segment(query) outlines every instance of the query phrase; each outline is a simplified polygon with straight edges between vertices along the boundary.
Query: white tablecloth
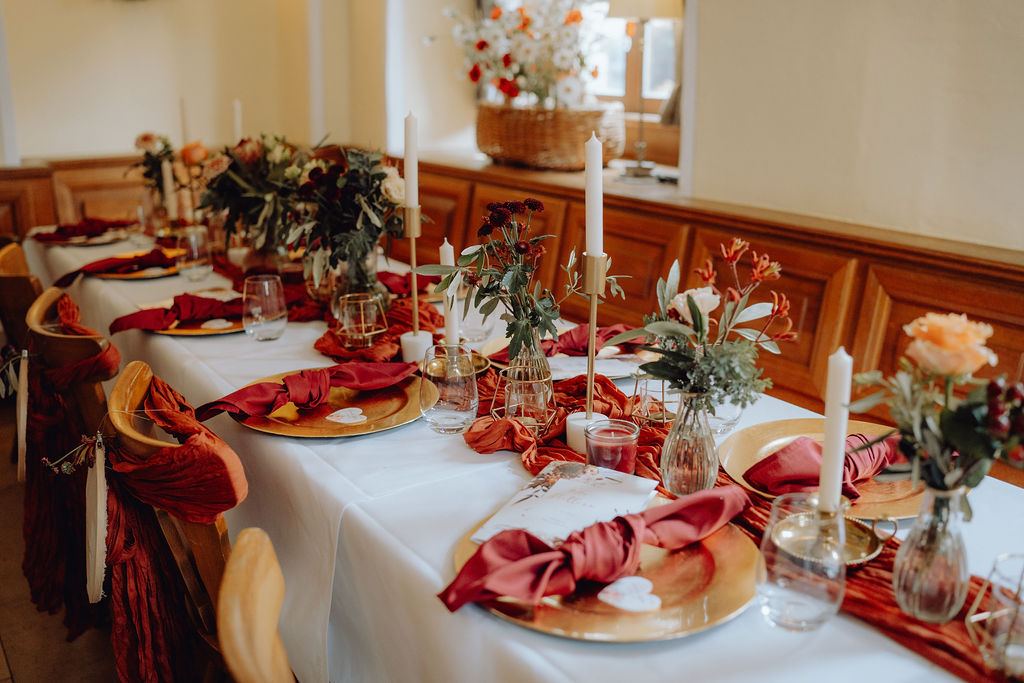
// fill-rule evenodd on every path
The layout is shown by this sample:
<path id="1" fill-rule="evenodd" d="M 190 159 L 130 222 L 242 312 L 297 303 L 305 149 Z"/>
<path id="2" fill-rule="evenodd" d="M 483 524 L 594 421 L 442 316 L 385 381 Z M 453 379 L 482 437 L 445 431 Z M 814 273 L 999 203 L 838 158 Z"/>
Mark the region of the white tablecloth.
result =
<path id="1" fill-rule="evenodd" d="M 246 526 L 261 526 L 272 536 L 288 588 L 280 627 L 293 669 L 301 681 L 477 681 L 658 681 L 674 679 L 728 681 L 862 681 L 872 676 L 888 681 L 929 681 L 950 679 L 947 673 L 851 617 L 839 616 L 814 633 L 792 633 L 768 627 L 754 607 L 723 626 L 679 640 L 644 644 L 597 644 L 550 637 L 508 624 L 470 605 L 451 615 L 435 596 L 454 576 L 453 551 L 459 538 L 508 499 L 530 477 L 514 453 L 480 455 L 468 448 L 460 436 L 435 435 L 420 421 L 374 435 L 343 439 L 301 440 L 254 433 L 222 414 L 207 424 L 240 454 L 249 482 L 249 497 L 226 517 L 233 535 Z M 113 337 L 125 361 L 143 359 L 195 406 L 219 397 L 252 380 L 280 372 L 333 364 L 312 348 L 325 323 L 290 323 L 282 339 L 258 343 L 240 334 L 201 338 L 170 337 L 129 330 Z M 67 290 L 82 309 L 85 324 L 105 333 L 112 318 L 138 310 L 136 305 L 227 282 L 213 274 L 197 284 L 175 277 L 144 281 L 116 281 L 82 277 Z M 1024 539 L 1005 524 L 1008 511 L 1021 509 L 1024 491 L 989 478 L 970 496 L 975 518 L 966 528 L 970 571 L 985 575 L 999 552 L 1024 551 Z M 64 273 L 90 261 L 130 249 L 127 242 L 99 247 L 46 247 L 29 240 L 25 246 L 31 267 L 47 286 Z M 810 412 L 766 396 L 745 412 L 738 428 L 769 420 L 812 416 Z"/>

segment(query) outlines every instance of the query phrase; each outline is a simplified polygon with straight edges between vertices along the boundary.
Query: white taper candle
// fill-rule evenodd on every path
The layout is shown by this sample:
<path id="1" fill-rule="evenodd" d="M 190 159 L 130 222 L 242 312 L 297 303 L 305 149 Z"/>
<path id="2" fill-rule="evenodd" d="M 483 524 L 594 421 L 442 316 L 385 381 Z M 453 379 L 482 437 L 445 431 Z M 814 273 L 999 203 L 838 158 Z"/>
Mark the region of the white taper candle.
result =
<path id="1" fill-rule="evenodd" d="M 243 136 L 242 103 L 239 98 L 234 98 L 233 103 L 233 144 L 236 144 Z"/>
<path id="2" fill-rule="evenodd" d="M 839 508 L 845 453 L 845 442 L 847 434 L 852 375 L 852 357 L 841 347 L 829 357 L 825 409 L 824 439 L 822 451 L 822 464 L 819 483 L 819 509 L 829 512 L 837 512 Z"/>
<path id="3" fill-rule="evenodd" d="M 164 204 L 169 220 L 178 220 L 178 204 L 172 166 L 170 160 L 164 160 L 161 164 L 161 171 L 163 187 Z"/>
<path id="4" fill-rule="evenodd" d="M 414 115 L 410 112 L 405 119 L 405 153 L 404 166 L 405 188 L 405 206 L 415 207 L 419 205 L 418 192 L 418 153 L 417 149 L 418 141 L 417 121 Z"/>
<path id="5" fill-rule="evenodd" d="M 454 300 L 458 291 L 459 279 L 456 277 L 446 291 L 443 306 L 446 330 L 446 344 L 457 345 L 459 341 L 459 324 Z M 439 250 L 441 265 L 455 266 L 454 247 L 445 239 Z"/>
<path id="6" fill-rule="evenodd" d="M 593 132 L 591 137 L 585 144 L 585 182 L 586 232 L 585 245 L 586 253 L 595 256 L 603 254 L 603 228 L 602 145 Z"/>

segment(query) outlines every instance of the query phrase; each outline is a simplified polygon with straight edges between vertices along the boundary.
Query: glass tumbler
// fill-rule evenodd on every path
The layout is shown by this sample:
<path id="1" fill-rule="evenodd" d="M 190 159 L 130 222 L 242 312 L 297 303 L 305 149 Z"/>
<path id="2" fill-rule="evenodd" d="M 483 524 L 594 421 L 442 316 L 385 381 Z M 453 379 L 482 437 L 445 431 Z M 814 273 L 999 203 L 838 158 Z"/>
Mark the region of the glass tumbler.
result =
<path id="1" fill-rule="evenodd" d="M 588 464 L 633 474 L 635 470 L 639 427 L 634 423 L 626 420 L 613 419 L 590 423 L 584 430 L 586 440 L 587 462 Z"/>
<path id="2" fill-rule="evenodd" d="M 1024 678 L 1024 554 L 1005 554 L 996 557 L 992 570 L 968 612 L 966 621 L 968 632 L 972 640 L 982 653 L 987 664 L 1007 677 Z"/>
<path id="3" fill-rule="evenodd" d="M 207 226 L 199 225 L 186 227 L 177 244 L 179 251 L 177 258 L 177 271 L 191 281 L 201 280 L 210 274 L 213 269 L 210 253 L 210 246 Z"/>
<path id="4" fill-rule="evenodd" d="M 841 511 L 832 513 L 818 510 L 818 494 L 801 492 L 781 495 L 773 501 L 770 518 L 761 543 L 762 565 L 759 573 L 758 596 L 762 613 L 770 624 L 795 631 L 806 631 L 818 628 L 839 609 L 845 589 L 845 519 Z"/>
<path id="5" fill-rule="evenodd" d="M 464 433 L 477 417 L 478 395 L 476 380 L 476 371 L 471 351 L 464 346 L 446 345 L 434 345 L 426 352 L 422 367 L 422 378 L 420 388 L 420 408 L 425 420 L 435 432 L 446 434 Z"/>
<path id="6" fill-rule="evenodd" d="M 279 275 L 266 274 L 246 277 L 244 284 L 243 299 L 243 326 L 246 334 L 258 341 L 277 340 L 283 333 L 287 323 L 287 307 L 282 283 Z"/>

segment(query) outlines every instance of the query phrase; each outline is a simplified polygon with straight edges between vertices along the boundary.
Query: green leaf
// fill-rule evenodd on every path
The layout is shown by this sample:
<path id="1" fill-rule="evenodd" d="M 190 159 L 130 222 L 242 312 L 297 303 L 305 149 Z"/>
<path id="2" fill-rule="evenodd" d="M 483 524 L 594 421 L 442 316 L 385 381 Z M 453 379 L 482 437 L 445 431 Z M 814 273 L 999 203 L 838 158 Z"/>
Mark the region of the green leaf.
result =
<path id="1" fill-rule="evenodd" d="M 733 328 L 733 332 L 746 339 L 752 341 L 756 341 L 763 336 L 761 331 L 751 328 Z"/>
<path id="2" fill-rule="evenodd" d="M 706 339 L 706 322 L 704 314 L 700 310 L 693 296 L 688 294 L 686 298 L 689 312 L 690 312 L 694 330 L 698 343 Z"/>
<path id="3" fill-rule="evenodd" d="M 772 310 L 772 304 L 767 302 L 761 302 L 748 307 L 739 313 L 733 322 L 735 324 L 743 323 L 762 318 L 770 314 Z"/>
<path id="4" fill-rule="evenodd" d="M 459 269 L 457 266 L 451 266 L 436 264 L 425 264 L 427 265 L 418 266 L 415 270 L 416 273 L 420 275 L 435 276 L 445 276 Z"/>
<path id="5" fill-rule="evenodd" d="M 649 324 L 645 327 L 646 331 L 653 335 L 661 337 L 685 337 L 692 338 L 696 335 L 694 329 L 682 323 L 671 321 L 656 321 Z"/>
<path id="6" fill-rule="evenodd" d="M 781 351 L 777 343 L 773 341 L 768 340 L 758 342 L 759 346 L 769 352 L 776 355 L 781 355 Z"/>
<path id="7" fill-rule="evenodd" d="M 862 413 L 870 410 L 884 401 L 889 392 L 883 390 L 871 395 L 864 397 L 853 402 L 849 406 L 849 411 L 853 413 Z"/>
<path id="8" fill-rule="evenodd" d="M 645 336 L 646 332 L 645 328 L 635 328 L 637 329 L 628 330 L 612 337 L 605 342 L 606 347 L 626 342 L 636 338 Z"/>

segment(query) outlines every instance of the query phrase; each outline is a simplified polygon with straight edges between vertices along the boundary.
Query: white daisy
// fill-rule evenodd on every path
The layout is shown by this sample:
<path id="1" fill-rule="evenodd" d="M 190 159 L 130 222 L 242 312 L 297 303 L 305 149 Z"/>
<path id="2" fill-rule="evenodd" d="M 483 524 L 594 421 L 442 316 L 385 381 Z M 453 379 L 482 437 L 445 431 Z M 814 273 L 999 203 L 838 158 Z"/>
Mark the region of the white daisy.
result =
<path id="1" fill-rule="evenodd" d="M 573 51 L 568 48 L 563 47 L 555 51 L 552 58 L 552 62 L 558 71 L 563 72 L 571 70 L 574 65 L 575 57 Z"/>
<path id="2" fill-rule="evenodd" d="M 557 81 L 555 88 L 555 95 L 558 102 L 568 106 L 574 106 L 579 104 L 582 99 L 583 91 L 583 84 L 576 76 L 566 76 Z"/>

